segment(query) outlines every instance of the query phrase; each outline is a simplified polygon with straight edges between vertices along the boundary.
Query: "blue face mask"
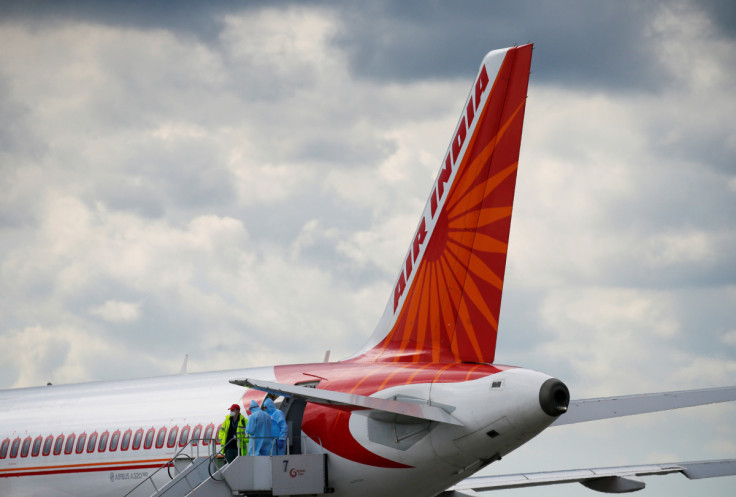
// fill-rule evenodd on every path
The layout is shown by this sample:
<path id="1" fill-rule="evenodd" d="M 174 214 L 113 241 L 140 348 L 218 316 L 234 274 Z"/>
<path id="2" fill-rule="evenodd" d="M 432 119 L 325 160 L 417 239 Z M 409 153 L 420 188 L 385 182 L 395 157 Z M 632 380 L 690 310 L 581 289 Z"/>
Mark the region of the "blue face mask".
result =
<path id="1" fill-rule="evenodd" d="M 232 411 L 231 409 L 230 414 L 231 415 L 229 416 L 234 417 L 238 414 L 238 411 Z"/>

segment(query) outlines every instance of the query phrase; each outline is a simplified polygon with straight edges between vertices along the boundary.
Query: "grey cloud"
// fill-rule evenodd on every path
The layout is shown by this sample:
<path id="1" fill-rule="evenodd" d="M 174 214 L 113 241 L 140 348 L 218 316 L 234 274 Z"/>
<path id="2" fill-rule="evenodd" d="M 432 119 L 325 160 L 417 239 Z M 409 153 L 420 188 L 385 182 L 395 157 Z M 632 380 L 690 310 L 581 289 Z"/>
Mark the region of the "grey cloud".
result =
<path id="1" fill-rule="evenodd" d="M 172 147 L 161 146 L 141 147 L 130 157 L 126 172 L 139 178 L 145 189 L 156 198 L 164 200 L 168 206 L 200 209 L 208 206 L 232 203 L 236 197 L 232 174 L 223 165 L 222 150 L 205 142 L 201 143 L 191 142 L 179 143 Z"/>
<path id="2" fill-rule="evenodd" d="M 220 15 L 230 10 L 243 8 L 244 3 L 233 0 L 216 0 L 205 2 L 199 2 L 195 0 L 185 0 L 173 4 L 169 1 L 159 0 L 150 1 L 134 0 L 129 1 L 117 0 L 102 2 L 91 0 L 30 0 L 26 2 L 4 2 L 0 4 L 0 19 L 17 22 L 21 21 L 31 23 L 58 23 L 62 21 L 87 22 L 100 23 L 112 26 L 131 27 L 142 29 L 167 29 L 207 39 L 215 39 L 221 28 Z"/>
<path id="3" fill-rule="evenodd" d="M 66 381 L 176 373 L 185 353 L 190 353 L 191 371 L 319 360 L 327 347 L 336 359 L 355 351 L 367 337 L 385 305 L 452 129 L 473 73 L 486 50 L 528 40 L 536 42 L 496 361 L 532 367 L 562 377 L 577 396 L 714 385 L 733 371 L 734 339 L 736 262 L 733 167 L 729 165 L 728 88 L 690 86 L 689 71 L 665 84 L 667 72 L 654 61 L 646 28 L 659 8 L 670 3 L 550 3 L 494 4 L 463 2 L 355 2 L 340 6 L 323 2 L 179 3 L 167 17 L 160 3 L 29 2 L 0 4 L 0 27 L 46 57 L 43 67 L 64 68 L 72 51 L 82 72 L 61 74 L 48 86 L 38 64 L 18 64 L 0 87 L 0 108 L 18 121 L 0 123 L 1 166 L 0 227 L 2 346 L 30 351 L 26 355 L 3 355 L 2 376 L 4 386 L 36 384 L 50 374 Z M 590 464 L 590 439 L 573 442 L 560 430 L 556 445 L 542 446 L 538 469 L 549 469 L 549 454 L 565 447 L 558 464 Z M 634 452 L 634 464 L 670 456 L 640 445 L 632 450 L 595 452 L 596 465 L 617 464 Z M 241 28 L 265 9 L 297 9 L 292 25 L 270 24 L 262 34 Z M 694 445 L 693 426 L 683 422 L 676 431 L 688 440 L 672 457 L 703 458 L 719 456 Z M 703 7 L 710 16 L 723 15 L 712 33 L 696 33 L 696 42 L 728 33 L 728 11 L 711 3 Z M 679 32 L 689 18 L 667 35 L 712 62 L 712 53 Z M 597 445 L 609 447 L 614 430 L 593 429 Z M 134 307 L 128 318 L 115 319 L 113 302 Z M 692 120 L 700 98 L 711 102 L 711 93 L 718 103 Z M 305 53 L 286 42 L 296 35 L 309 42 Z M 46 94 L 77 107 L 47 106 Z M 327 17 L 299 25 L 301 17 L 313 12 Z M 711 424 L 726 430 L 730 416 L 720 415 Z M 339 29 L 325 47 L 323 27 Z M 100 36 L 93 45 L 77 34 L 81 32 Z M 253 8 L 237 20 L 223 16 Z M 27 51 L 7 52 L 17 63 Z M 276 49 L 264 55 L 253 43 Z M 717 47 L 733 48 L 718 37 Z M 37 30 L 14 29 L 24 23 Z"/>
<path id="4" fill-rule="evenodd" d="M 621 2 L 594 3 L 575 1 L 565 3 L 549 2 L 480 3 L 471 1 L 454 2 L 372 2 L 370 7 L 362 9 L 353 2 L 340 9 L 344 24 L 334 43 L 347 48 L 354 72 L 365 77 L 378 80 L 403 80 L 452 77 L 467 73 L 469 67 L 475 67 L 484 53 L 491 48 L 534 42 L 536 46 L 533 81 L 556 83 L 581 87 L 628 88 L 650 88 L 658 85 L 658 68 L 644 40 L 645 29 L 656 11 L 658 4 Z"/>
<path id="5" fill-rule="evenodd" d="M 269 242 L 281 247 L 287 246 L 297 239 L 305 224 L 312 220 L 318 220 L 321 230 L 336 230 L 342 237 L 346 233 L 370 228 L 370 209 L 352 205 L 322 191 L 318 183 L 311 182 L 290 196 L 288 205 L 280 205 L 276 208 L 268 208 L 260 205 L 236 209 L 238 218 L 242 219 L 248 230 L 262 234 Z M 307 262 L 315 263 L 319 268 L 328 269 L 334 266 L 336 262 L 344 262 L 343 256 L 338 253 L 335 240 L 326 239 L 324 234 L 318 233 L 315 237 L 314 242 L 301 250 L 300 256 Z M 346 281 L 352 281 L 346 277 Z"/>
<path id="6" fill-rule="evenodd" d="M 99 185 L 95 187 L 94 193 L 90 192 L 85 195 L 86 202 L 90 205 L 102 198 L 105 205 L 114 210 L 128 211 L 147 218 L 158 218 L 164 215 L 166 210 L 161 198 L 161 192 L 153 185 L 142 186 L 130 181 L 126 178 L 122 178 L 120 183 L 112 183 L 105 185 Z"/>
<path id="7" fill-rule="evenodd" d="M 0 69 L 0 114 L 3 118 L 0 122 L 0 153 L 9 154 L 28 154 L 38 157 L 43 150 L 43 145 L 37 141 L 28 126 L 28 117 L 30 110 L 28 106 L 15 100 L 10 88 L 12 84 Z M 0 166 L 4 169 L 8 166 L 3 162 Z"/>
<path id="8" fill-rule="evenodd" d="M 734 286 L 728 283 L 723 286 L 696 287 L 684 288 L 674 293 L 677 312 L 677 317 L 681 324 L 681 332 L 678 337 L 682 347 L 694 353 L 730 360 L 736 351 L 734 348 L 724 347 L 723 338 L 726 333 L 733 331 L 736 320 L 736 308 L 733 304 L 736 294 Z M 729 281 L 734 281 L 736 274 L 732 273 Z M 705 314 L 708 318 L 708 322 L 704 323 L 702 318 Z"/>
<path id="9" fill-rule="evenodd" d="M 354 72 L 368 79 L 382 81 L 401 81 L 453 77 L 467 73 L 469 67 L 474 68 L 487 49 L 531 42 L 536 42 L 534 80 L 584 87 L 604 87 L 610 89 L 654 89 L 664 84 L 662 69 L 652 55 L 646 35 L 648 26 L 659 7 L 668 2 L 616 2 L 594 3 L 575 0 L 561 4 L 554 1 L 501 3 L 482 3 L 466 0 L 451 2 L 392 1 L 360 2 L 351 1 L 336 5 L 319 2 L 241 2 L 219 0 L 205 3 L 192 1 L 178 2 L 174 9 L 169 2 L 116 1 L 100 3 L 92 1 L 7 3 L 0 7 L 0 17 L 28 22 L 43 22 L 60 19 L 89 21 L 142 29 L 165 29 L 175 33 L 194 37 L 212 46 L 219 46 L 225 14 L 284 7 L 317 8 L 337 13 L 342 22 L 333 42 L 336 47 L 347 52 Z M 733 9 L 721 6 L 723 2 L 708 2 L 703 8 L 727 33 Z M 278 85 L 259 85 L 260 91 L 281 92 Z"/>
<path id="10" fill-rule="evenodd" d="M 736 3 L 732 2 L 717 0 L 701 0 L 697 3 L 709 14 L 709 18 L 713 21 L 719 30 L 719 33 L 726 35 L 732 39 L 736 37 Z"/>
<path id="11" fill-rule="evenodd" d="M 669 157 L 674 161 L 686 161 L 699 164 L 705 170 L 715 170 L 714 172 L 724 177 L 736 175 L 736 162 L 733 155 L 736 151 L 736 145 L 733 143 L 736 135 L 736 130 L 724 123 L 722 125 L 715 125 L 711 127 L 689 128 L 676 142 L 660 143 L 652 139 L 652 149 L 657 151 L 660 155 Z M 652 130 L 652 137 L 657 136 L 657 131 Z"/>
<path id="12" fill-rule="evenodd" d="M 371 138 L 343 130 L 342 136 L 330 133 L 326 136 L 310 136 L 307 132 L 305 137 L 297 140 L 290 152 L 285 158 L 291 160 L 298 159 L 311 162 L 337 164 L 348 167 L 358 164 L 379 164 L 396 150 L 396 146 L 391 141 L 375 137 Z"/>

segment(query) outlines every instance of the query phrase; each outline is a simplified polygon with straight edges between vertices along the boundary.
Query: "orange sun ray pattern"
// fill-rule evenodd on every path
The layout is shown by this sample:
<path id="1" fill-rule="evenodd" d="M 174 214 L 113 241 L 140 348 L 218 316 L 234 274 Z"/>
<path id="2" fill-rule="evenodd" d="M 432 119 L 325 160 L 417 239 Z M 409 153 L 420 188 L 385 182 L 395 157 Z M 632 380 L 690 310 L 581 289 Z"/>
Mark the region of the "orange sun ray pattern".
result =
<path id="1" fill-rule="evenodd" d="M 388 362 L 460 362 L 491 363 L 494 357 L 516 178 L 531 51 L 517 51 L 508 54 L 501 67 L 475 127 L 448 191 L 444 206 L 436 215 L 436 222 L 422 256 L 416 263 L 414 279 L 406 289 L 405 297 L 393 327 L 381 342 L 362 356 L 361 360 Z"/>

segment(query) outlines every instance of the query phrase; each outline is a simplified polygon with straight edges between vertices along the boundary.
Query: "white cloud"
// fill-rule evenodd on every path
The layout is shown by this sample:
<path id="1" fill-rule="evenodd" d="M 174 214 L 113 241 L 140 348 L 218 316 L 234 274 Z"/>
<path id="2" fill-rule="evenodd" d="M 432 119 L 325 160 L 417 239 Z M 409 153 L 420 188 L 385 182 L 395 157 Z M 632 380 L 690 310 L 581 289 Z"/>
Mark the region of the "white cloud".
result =
<path id="1" fill-rule="evenodd" d="M 230 167 L 238 181 L 237 185 L 239 197 L 244 205 L 264 205 L 280 203 L 304 188 L 305 184 L 313 183 L 314 173 L 299 165 L 276 164 L 253 164 L 244 158 L 246 152 L 237 150 L 231 158 Z"/>
<path id="2" fill-rule="evenodd" d="M 98 316 L 109 322 L 132 322 L 137 320 L 140 316 L 140 312 L 141 302 L 134 303 L 119 301 L 109 300 L 100 306 L 91 308 L 89 312 L 90 314 Z"/>
<path id="3" fill-rule="evenodd" d="M 394 215 L 372 225 L 370 231 L 359 231 L 352 233 L 349 237 L 338 242 L 336 250 L 359 265 L 371 264 L 379 269 L 391 278 L 397 277 L 401 267 L 401 260 L 397 259 L 398 254 L 405 255 L 416 227 L 417 218 L 414 214 L 400 216 Z M 406 236 L 397 236 L 398 233 L 404 233 Z M 419 207 L 415 212 L 420 212 Z"/>
<path id="4" fill-rule="evenodd" d="M 595 388 L 596 395 L 616 394 L 622 385 L 636 385 L 637 391 L 646 387 L 647 380 L 642 379 L 649 367 L 656 368 L 651 362 L 652 350 L 657 348 L 658 361 L 676 362 L 678 352 L 671 342 L 681 332 L 679 324 L 674 315 L 674 305 L 667 293 L 625 289 L 583 287 L 550 292 L 543 302 L 540 311 L 541 324 L 548 330 L 544 341 L 536 346 L 538 353 L 543 356 L 563 358 L 580 379 L 579 387 L 585 389 Z M 648 381 L 661 386 L 663 378 L 652 376 Z M 578 392 L 577 397 L 586 394 Z"/>
<path id="5" fill-rule="evenodd" d="M 653 268 L 665 267 L 681 263 L 706 261 L 711 260 L 716 256 L 712 235 L 701 231 L 668 234 L 667 233 L 656 234 L 647 240 L 642 252 L 649 266 Z"/>
<path id="6" fill-rule="evenodd" d="M 736 359 L 731 359 L 712 357 L 700 357 L 693 355 L 689 355 L 681 368 L 675 372 L 674 378 L 686 382 L 696 382 L 702 385 L 725 386 L 733 384 L 733 379 L 736 372 Z"/>
<path id="7" fill-rule="evenodd" d="M 12 330 L 0 335 L 0 355 L 6 379 L 12 382 L 11 386 L 29 386 L 44 385 L 48 382 L 57 383 L 66 383 L 90 380 L 90 367 L 100 357 L 115 357 L 115 346 L 110 341 L 98 336 L 91 330 L 83 330 L 66 326 L 52 327 L 30 326 L 22 329 Z"/>
<path id="8" fill-rule="evenodd" d="M 722 342 L 727 345 L 732 346 L 736 346 L 736 329 L 734 329 L 724 334 L 722 338 Z"/>
<path id="9" fill-rule="evenodd" d="M 0 107 L 14 126 L 0 126 L 0 363 L 5 387 L 178 372 L 183 354 L 190 353 L 190 371 L 320 360 L 328 347 L 336 359 L 354 352 L 368 336 L 383 309 L 459 115 L 476 66 L 459 75 L 383 82 L 351 73 L 347 47 L 338 42 L 343 20 L 327 7 L 268 8 L 227 15 L 217 40 L 166 31 L 69 20 L 29 28 L 22 23 L 0 23 Z M 519 364 L 559 373 L 578 397 L 725 385 L 734 377 L 734 296 L 736 184 L 732 159 L 736 150 L 735 50 L 693 3 L 663 3 L 645 41 L 662 78 L 646 90 L 615 86 L 640 68 L 605 87 L 551 84 L 543 72 L 558 46 L 536 44 L 519 173 L 501 330 Z M 709 429 L 728 426 L 734 412 L 717 410 L 689 415 L 586 428 L 578 438 L 563 428 L 549 434 L 551 442 L 515 455 L 525 467 L 549 468 L 549 454 L 570 448 L 555 464 L 589 464 L 590 447 L 607 447 L 594 455 L 612 464 L 730 454 L 734 432 Z M 653 424 L 679 435 L 651 439 Z M 447 51 L 468 54 L 468 46 L 451 45 Z"/>
<path id="10" fill-rule="evenodd" d="M 667 3 L 660 7 L 658 16 L 651 22 L 650 34 L 658 53 L 660 62 L 664 63 L 670 71 L 670 75 L 694 89 L 701 90 L 711 90 L 730 86 L 732 80 L 727 73 L 733 72 L 733 65 L 722 63 L 729 60 L 733 61 L 736 56 L 729 40 L 716 36 L 717 29 L 713 21 L 707 17 L 706 13 L 698 8 L 696 4 L 681 1 Z M 708 50 L 708 55 L 704 56 L 703 50 Z"/>

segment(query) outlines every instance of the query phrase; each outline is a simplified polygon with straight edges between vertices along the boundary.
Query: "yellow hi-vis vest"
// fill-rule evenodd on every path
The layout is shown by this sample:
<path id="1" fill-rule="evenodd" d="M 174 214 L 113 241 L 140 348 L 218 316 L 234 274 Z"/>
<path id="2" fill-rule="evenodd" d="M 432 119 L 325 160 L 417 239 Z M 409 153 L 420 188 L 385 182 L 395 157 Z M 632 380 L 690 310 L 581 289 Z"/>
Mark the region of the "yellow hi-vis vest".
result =
<path id="1" fill-rule="evenodd" d="M 236 427 L 236 437 L 239 450 L 239 455 L 247 455 L 247 444 L 249 440 L 245 433 L 245 429 L 247 425 L 247 418 L 240 413 L 237 429 Z M 227 415 L 219 431 L 218 436 L 221 447 L 221 450 L 224 450 L 226 441 L 227 434 L 229 430 L 231 421 L 231 416 Z"/>

